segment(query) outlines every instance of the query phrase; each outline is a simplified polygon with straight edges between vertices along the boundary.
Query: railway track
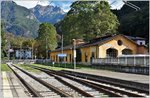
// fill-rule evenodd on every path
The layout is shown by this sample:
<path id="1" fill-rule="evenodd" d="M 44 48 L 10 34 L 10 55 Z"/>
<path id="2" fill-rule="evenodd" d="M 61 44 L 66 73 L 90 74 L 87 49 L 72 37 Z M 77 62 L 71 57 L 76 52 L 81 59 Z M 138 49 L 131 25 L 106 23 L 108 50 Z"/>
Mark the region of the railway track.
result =
<path id="1" fill-rule="evenodd" d="M 37 90 L 36 90 L 28 83 L 15 71 L 12 67 L 9 66 L 11 65 L 8 65 L 9 67 L 17 77 L 23 84 L 24 86 L 25 84 L 25 86 L 32 95 L 34 97 L 44 97 L 40 94 L 39 94 Z"/>
<path id="2" fill-rule="evenodd" d="M 27 88 L 31 88 L 29 89 L 34 97 L 46 97 L 50 96 L 57 97 L 72 97 L 71 95 L 67 93 L 62 90 L 61 90 L 58 88 L 46 82 L 41 79 L 38 78 L 26 71 L 16 66 L 12 65 L 12 67 L 10 64 L 9 68 L 10 67 L 18 78 L 19 75 L 19 79 L 20 79 L 24 82 L 26 82 L 24 83 L 29 85 L 25 85 Z M 27 84 L 26 80 L 27 82 L 27 79 L 33 80 L 30 82 L 30 85 L 28 80 L 28 83 Z M 18 73 L 20 71 L 21 74 L 21 71 L 23 76 L 20 76 Z M 33 84 L 35 84 L 31 86 L 31 84 L 30 86 L 31 82 Z M 21 78 L 23 77 L 26 77 L 26 79 Z M 23 73 L 25 73 L 24 74 L 26 75 L 23 75 Z M 18 70 L 17 72 L 15 71 Z M 34 87 L 35 86 L 37 87 Z M 35 89 L 36 88 L 38 89 Z"/>
<path id="3" fill-rule="evenodd" d="M 119 87 L 119 86 L 118 84 L 116 88 L 113 84 L 113 87 L 111 83 L 108 85 L 109 82 L 107 81 L 108 82 L 104 84 L 104 82 L 101 83 L 101 81 L 96 81 L 98 80 L 95 81 L 94 79 L 86 78 L 86 80 L 84 76 L 84 79 L 82 76 L 81 78 L 82 74 L 79 74 L 81 75 L 79 78 L 79 75 L 76 74 L 65 73 L 60 71 L 56 71 L 40 67 L 30 66 L 28 67 L 30 67 L 41 70 L 42 71 L 50 75 L 52 75 L 64 77 L 80 83 L 87 85 L 95 89 L 108 95 L 111 97 L 121 97 L 125 96 L 134 97 L 145 97 L 146 95 L 147 94 L 140 93 L 137 91 L 134 90 L 136 89 L 132 90 L 134 91 L 128 90 L 128 88 Z"/>
<path id="4" fill-rule="evenodd" d="M 56 79 L 62 83 L 66 85 L 72 89 L 76 91 L 74 93 L 78 92 L 79 95 L 77 96 L 73 96 L 70 94 L 65 92 L 64 89 L 60 89 L 60 86 L 58 89 L 56 86 L 52 86 L 55 84 L 52 85 L 47 82 L 46 82 L 43 80 L 38 78 L 26 71 L 21 68 L 14 65 L 10 66 L 9 66 L 17 76 L 17 77 L 21 78 L 23 77 L 18 77 L 21 75 L 17 75 L 19 74 L 15 71 L 14 70 L 12 67 L 16 68 L 15 70 L 17 69 L 22 72 L 29 76 L 43 85 L 51 89 L 57 93 L 62 97 L 84 97 L 82 96 L 87 97 L 99 97 L 99 92 L 95 92 L 97 91 L 93 92 L 94 93 L 96 94 L 92 94 L 81 89 L 73 85 L 60 77 L 53 74 L 50 75 L 56 78 L 54 79 Z M 34 97 L 40 97 L 38 96 L 42 97 L 46 97 L 42 95 L 37 95 L 39 94 L 38 91 L 37 91 L 33 88 L 32 87 L 32 86 L 28 84 L 32 93 L 33 93 Z M 27 84 L 25 80 L 23 79 L 21 80 Z M 90 89 L 86 87 L 83 88 L 87 88 L 88 90 Z M 95 90 L 91 89 L 90 90 L 93 91 Z M 66 87 L 65 88 L 66 90 Z"/>

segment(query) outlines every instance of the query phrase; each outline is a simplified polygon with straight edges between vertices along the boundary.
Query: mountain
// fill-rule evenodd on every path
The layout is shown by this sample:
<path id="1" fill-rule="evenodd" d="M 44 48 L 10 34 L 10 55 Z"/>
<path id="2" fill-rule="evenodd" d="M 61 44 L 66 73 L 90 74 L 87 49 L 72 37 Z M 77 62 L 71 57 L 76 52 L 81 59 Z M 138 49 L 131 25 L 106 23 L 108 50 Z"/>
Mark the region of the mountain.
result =
<path id="1" fill-rule="evenodd" d="M 117 16 L 120 23 L 120 25 L 118 31 L 120 33 L 127 35 L 133 36 L 137 36 L 141 37 L 146 38 L 147 42 L 149 41 L 149 35 L 148 37 L 149 33 L 149 1 L 127 1 L 129 2 L 141 8 L 139 9 L 141 10 L 137 10 L 137 11 L 134 9 L 124 4 L 122 8 L 119 10 L 112 10 L 115 15 L 116 13 L 116 17 Z"/>
<path id="2" fill-rule="evenodd" d="M 36 37 L 37 35 L 37 31 L 39 26 L 39 22 L 33 13 L 28 9 L 24 7 L 17 5 L 15 2 L 11 1 L 2 1 L 1 4 L 1 20 L 3 25 L 4 23 L 4 26 L 5 30 L 14 34 L 14 35 L 18 35 L 26 37 Z"/>
<path id="3" fill-rule="evenodd" d="M 28 9 L 19 5 L 12 1 L 2 1 L 1 4 L 1 21 L 4 26 L 5 31 L 12 33 L 17 36 L 30 37 L 36 38 L 38 35 L 37 31 L 38 33 L 39 24 L 44 22 L 48 22 L 54 24 L 58 22 L 59 21 L 64 18 L 65 14 L 65 13 L 61 8 L 56 6 L 52 6 L 48 5 L 49 6 L 44 6 L 38 5 L 31 9 Z"/>
<path id="4" fill-rule="evenodd" d="M 46 6 L 36 5 L 35 7 L 30 9 L 34 14 L 39 21 L 42 22 L 48 22 L 54 24 L 60 21 L 60 20 L 64 18 L 65 14 L 65 12 L 59 7 L 50 5 Z"/>

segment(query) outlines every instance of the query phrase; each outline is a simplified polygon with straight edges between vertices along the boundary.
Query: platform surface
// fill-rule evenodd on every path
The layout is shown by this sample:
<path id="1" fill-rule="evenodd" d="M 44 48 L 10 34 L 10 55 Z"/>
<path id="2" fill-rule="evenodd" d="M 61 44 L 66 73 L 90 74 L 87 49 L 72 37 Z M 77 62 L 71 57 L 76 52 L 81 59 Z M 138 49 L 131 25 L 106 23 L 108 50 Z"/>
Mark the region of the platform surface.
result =
<path id="1" fill-rule="evenodd" d="M 10 86 L 10 84 L 7 77 L 6 72 L 2 72 L 3 88 L 2 89 L 3 93 L 3 97 L 6 98 L 13 98 L 13 96 Z"/>
<path id="2" fill-rule="evenodd" d="M 2 72 L 2 86 L 3 98 L 22 98 L 20 97 L 25 98 L 29 97 L 27 96 L 27 92 L 26 92 L 25 88 L 23 88 L 21 84 L 20 84 L 18 80 L 14 75 L 13 73 L 7 72 L 3 71 L 5 72 Z"/>
<path id="3" fill-rule="evenodd" d="M 67 69 L 67 70 L 79 72 L 90 74 L 92 74 L 102 76 L 114 78 L 119 79 L 125 80 L 132 81 L 136 82 L 141 83 L 149 84 L 149 76 L 148 75 L 144 75 L 134 74 L 129 73 L 115 72 L 106 70 L 96 69 L 74 69 L 76 70 L 72 69 Z"/>

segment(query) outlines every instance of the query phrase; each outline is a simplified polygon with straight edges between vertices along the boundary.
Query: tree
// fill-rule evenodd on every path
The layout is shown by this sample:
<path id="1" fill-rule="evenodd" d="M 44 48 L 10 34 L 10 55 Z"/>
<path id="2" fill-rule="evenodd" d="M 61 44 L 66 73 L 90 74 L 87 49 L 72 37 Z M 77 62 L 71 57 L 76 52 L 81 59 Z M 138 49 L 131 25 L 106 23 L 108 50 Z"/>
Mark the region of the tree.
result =
<path id="1" fill-rule="evenodd" d="M 28 39 L 22 42 L 22 47 L 23 47 L 27 48 L 32 47 L 33 42 L 31 42 L 35 40 L 33 39 Z"/>
<path id="2" fill-rule="evenodd" d="M 57 37 L 56 28 L 54 26 L 48 23 L 44 23 L 40 24 L 38 32 L 38 37 L 36 39 L 37 42 L 36 43 L 37 50 L 39 54 L 38 53 L 38 57 L 45 57 L 46 58 L 47 57 L 47 53 L 49 53 L 46 51 L 50 50 L 54 50 L 57 46 L 57 40 L 56 35 Z"/>
<path id="3" fill-rule="evenodd" d="M 6 54 L 6 48 L 5 50 L 6 43 L 6 39 L 4 35 L 5 33 L 3 29 L 3 24 L 1 24 L 1 56 L 3 59 L 5 52 Z"/>
<path id="4" fill-rule="evenodd" d="M 69 44 L 73 38 L 82 38 L 86 40 L 88 40 L 97 36 L 105 35 L 109 33 L 112 34 L 116 33 L 118 31 L 116 31 L 119 25 L 119 23 L 116 16 L 110 11 L 110 7 L 107 1 L 76 1 L 71 5 L 71 9 L 70 10 L 67 14 L 63 21 L 62 21 L 60 26 L 62 31 L 64 35 L 64 43 Z"/>

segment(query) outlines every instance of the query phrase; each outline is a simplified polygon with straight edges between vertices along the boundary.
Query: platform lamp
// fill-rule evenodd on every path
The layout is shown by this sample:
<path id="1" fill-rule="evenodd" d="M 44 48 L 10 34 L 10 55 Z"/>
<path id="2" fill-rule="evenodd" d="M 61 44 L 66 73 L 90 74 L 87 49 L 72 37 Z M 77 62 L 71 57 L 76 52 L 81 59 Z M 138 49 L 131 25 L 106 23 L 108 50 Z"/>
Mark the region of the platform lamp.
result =
<path id="1" fill-rule="evenodd" d="M 73 46 L 74 53 L 73 51 L 74 55 L 74 69 L 76 69 L 76 39 L 71 39 L 73 40 L 73 44 L 74 48 Z"/>

